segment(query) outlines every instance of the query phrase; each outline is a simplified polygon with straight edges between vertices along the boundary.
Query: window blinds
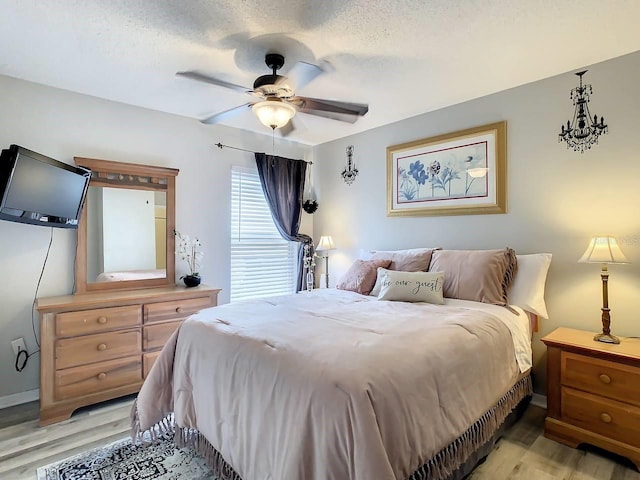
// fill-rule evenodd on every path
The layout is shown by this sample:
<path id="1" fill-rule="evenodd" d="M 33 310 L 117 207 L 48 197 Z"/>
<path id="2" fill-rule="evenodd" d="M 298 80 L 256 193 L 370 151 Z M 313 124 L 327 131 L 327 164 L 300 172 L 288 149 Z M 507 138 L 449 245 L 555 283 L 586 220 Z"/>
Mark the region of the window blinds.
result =
<path id="1" fill-rule="evenodd" d="M 257 170 L 239 167 L 232 167 L 231 211 L 231 272 L 230 301 L 294 293 L 295 289 L 296 259 L 296 244 L 283 239 L 276 228 L 264 195 Z"/>

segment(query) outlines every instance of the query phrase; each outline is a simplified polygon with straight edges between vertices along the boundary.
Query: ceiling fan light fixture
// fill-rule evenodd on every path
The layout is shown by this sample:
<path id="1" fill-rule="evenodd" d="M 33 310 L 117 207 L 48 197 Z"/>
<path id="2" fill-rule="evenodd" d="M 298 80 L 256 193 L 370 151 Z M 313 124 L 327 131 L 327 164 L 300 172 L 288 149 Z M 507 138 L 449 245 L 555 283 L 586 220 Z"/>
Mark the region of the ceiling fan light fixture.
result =
<path id="1" fill-rule="evenodd" d="M 286 125 L 296 114 L 296 109 L 291 105 L 278 98 L 271 98 L 255 104 L 252 107 L 253 112 L 255 113 L 262 124 L 273 129 L 280 128 Z"/>

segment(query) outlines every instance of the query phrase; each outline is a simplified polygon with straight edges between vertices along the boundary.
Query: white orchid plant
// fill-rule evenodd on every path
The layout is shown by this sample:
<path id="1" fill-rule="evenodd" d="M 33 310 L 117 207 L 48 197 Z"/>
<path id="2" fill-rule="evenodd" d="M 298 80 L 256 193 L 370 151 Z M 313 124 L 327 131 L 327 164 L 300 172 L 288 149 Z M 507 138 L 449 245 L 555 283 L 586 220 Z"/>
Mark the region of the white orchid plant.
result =
<path id="1" fill-rule="evenodd" d="M 198 238 L 191 239 L 188 235 L 184 235 L 177 231 L 174 231 L 178 241 L 176 253 L 181 259 L 186 261 L 188 264 L 190 272 L 190 276 L 200 277 L 199 272 L 202 259 L 205 253 L 201 251 L 202 245 Z"/>

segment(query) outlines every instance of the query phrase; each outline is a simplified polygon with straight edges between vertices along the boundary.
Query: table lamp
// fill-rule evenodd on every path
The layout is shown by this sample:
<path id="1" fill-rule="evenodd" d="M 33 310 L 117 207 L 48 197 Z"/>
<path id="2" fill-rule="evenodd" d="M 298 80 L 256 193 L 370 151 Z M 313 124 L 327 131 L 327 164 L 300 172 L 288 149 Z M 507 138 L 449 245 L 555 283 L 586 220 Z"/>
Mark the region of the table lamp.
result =
<path id="1" fill-rule="evenodd" d="M 325 261 L 325 287 L 328 288 L 329 286 L 329 281 L 328 258 L 328 251 L 335 249 L 335 247 L 331 236 L 327 235 L 322 235 L 315 250 L 324 252 L 322 256 Z"/>
<path id="2" fill-rule="evenodd" d="M 601 237 L 593 237 L 587 249 L 583 255 L 579 260 L 580 263 L 602 263 L 602 268 L 601 273 L 603 297 L 602 318 L 602 333 L 595 336 L 594 340 L 606 343 L 619 344 L 621 341 L 610 333 L 610 310 L 608 304 L 608 270 L 607 265 L 613 263 L 621 264 L 628 263 L 625 256 L 619 247 L 615 238 L 607 236 Z"/>

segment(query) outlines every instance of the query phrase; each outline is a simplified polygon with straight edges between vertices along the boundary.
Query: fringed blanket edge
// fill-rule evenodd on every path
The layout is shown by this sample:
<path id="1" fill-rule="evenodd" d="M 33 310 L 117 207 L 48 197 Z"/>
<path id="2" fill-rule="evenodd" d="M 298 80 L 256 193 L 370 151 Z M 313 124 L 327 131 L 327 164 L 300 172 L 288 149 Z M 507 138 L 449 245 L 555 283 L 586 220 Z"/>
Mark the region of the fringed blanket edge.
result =
<path id="1" fill-rule="evenodd" d="M 531 377 L 528 375 L 515 384 L 498 402 L 467 429 L 463 434 L 441 450 L 412 474 L 407 480 L 443 480 L 448 478 L 477 450 L 487 443 L 520 401 L 533 392 Z M 179 447 L 192 447 L 209 465 L 220 480 L 243 480 L 200 432 L 195 429 L 175 426 L 173 413 L 169 414 L 149 429 L 141 431 L 136 402 L 131 412 L 131 436 L 134 443 L 150 444 L 160 441 L 160 437 L 165 434 L 173 434 L 175 444 Z"/>

